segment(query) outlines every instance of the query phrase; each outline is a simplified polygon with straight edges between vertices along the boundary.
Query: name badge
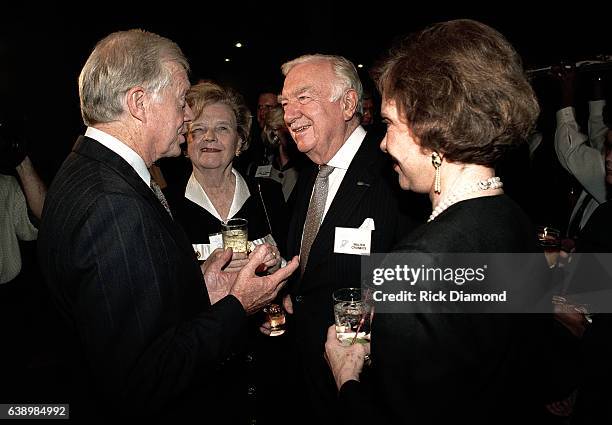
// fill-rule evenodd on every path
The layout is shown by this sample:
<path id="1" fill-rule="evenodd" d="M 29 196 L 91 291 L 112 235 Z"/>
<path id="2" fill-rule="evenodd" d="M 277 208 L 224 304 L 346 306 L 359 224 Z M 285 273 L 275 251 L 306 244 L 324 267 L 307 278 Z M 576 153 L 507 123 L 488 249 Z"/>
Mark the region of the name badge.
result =
<path id="1" fill-rule="evenodd" d="M 209 239 L 211 250 L 211 252 L 218 248 L 224 249 L 223 248 L 223 242 L 222 235 L 221 233 L 217 233 L 215 234 L 211 234 L 209 235 Z"/>
<path id="2" fill-rule="evenodd" d="M 255 177 L 270 177 L 271 172 L 272 168 L 272 165 L 261 165 L 263 166 L 258 166 L 256 170 Z"/>
<path id="3" fill-rule="evenodd" d="M 371 245 L 371 230 L 367 229 L 355 228 L 335 227 L 334 253 L 340 253 L 358 255 L 370 255 Z"/>

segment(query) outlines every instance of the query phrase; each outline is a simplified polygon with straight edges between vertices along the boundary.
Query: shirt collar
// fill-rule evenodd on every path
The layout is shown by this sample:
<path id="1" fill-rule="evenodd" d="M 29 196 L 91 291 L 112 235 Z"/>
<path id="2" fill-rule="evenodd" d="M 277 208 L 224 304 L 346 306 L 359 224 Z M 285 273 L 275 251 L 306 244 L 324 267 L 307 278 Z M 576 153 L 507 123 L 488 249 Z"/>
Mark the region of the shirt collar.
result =
<path id="1" fill-rule="evenodd" d="M 327 164 L 332 167 L 347 170 L 349 167 L 352 160 L 359 149 L 363 140 L 366 135 L 366 131 L 362 126 L 358 126 L 351 134 L 343 145 Z"/>
<path id="2" fill-rule="evenodd" d="M 144 161 L 134 150 L 118 139 L 100 130 L 93 127 L 88 127 L 85 133 L 85 136 L 93 139 L 114 152 L 126 161 L 136 172 L 145 183 L 150 186 L 151 175 Z"/>
<path id="3" fill-rule="evenodd" d="M 224 220 L 217 211 L 204 190 L 195 177 L 193 171 L 186 186 L 185 195 L 186 198 L 203 208 L 220 221 L 224 221 Z M 228 217 L 228 219 L 233 218 L 240 210 L 250 196 L 250 192 L 247 184 L 243 177 L 232 167 L 232 172 L 236 179 L 236 184 L 233 198 Z"/>

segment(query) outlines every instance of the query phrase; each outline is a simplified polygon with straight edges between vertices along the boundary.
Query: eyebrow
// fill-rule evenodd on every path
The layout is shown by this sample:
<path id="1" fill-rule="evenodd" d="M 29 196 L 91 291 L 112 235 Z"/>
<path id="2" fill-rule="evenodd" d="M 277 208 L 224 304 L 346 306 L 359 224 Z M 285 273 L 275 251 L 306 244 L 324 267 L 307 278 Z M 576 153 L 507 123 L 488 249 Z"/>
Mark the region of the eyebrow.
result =
<path id="1" fill-rule="evenodd" d="M 290 93 L 289 95 L 293 97 L 296 97 L 310 90 L 313 90 L 313 87 L 314 86 L 311 85 L 307 86 L 299 87 Z M 281 102 L 287 99 L 287 97 L 280 95 L 278 99 L 280 103 Z"/>
<path id="2" fill-rule="evenodd" d="M 229 126 L 233 125 L 232 121 L 230 120 L 223 120 L 217 121 L 213 120 L 212 124 L 217 125 L 222 124 L 231 125 Z M 195 122 L 191 125 L 194 127 L 206 125 L 210 125 L 209 124 L 202 121 L 197 121 L 199 122 Z"/>

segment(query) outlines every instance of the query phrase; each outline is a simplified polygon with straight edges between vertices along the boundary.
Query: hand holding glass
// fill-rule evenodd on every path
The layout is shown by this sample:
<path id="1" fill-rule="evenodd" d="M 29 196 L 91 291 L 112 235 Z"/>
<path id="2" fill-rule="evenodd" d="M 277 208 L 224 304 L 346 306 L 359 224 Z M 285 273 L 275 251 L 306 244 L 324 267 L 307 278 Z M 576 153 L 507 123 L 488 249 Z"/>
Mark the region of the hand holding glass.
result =
<path id="1" fill-rule="evenodd" d="M 344 345 L 351 345 L 355 342 L 360 343 L 369 343 L 370 341 L 372 307 L 370 302 L 362 296 L 362 290 L 359 288 L 343 288 L 333 292 L 335 324 L 338 340 Z"/>

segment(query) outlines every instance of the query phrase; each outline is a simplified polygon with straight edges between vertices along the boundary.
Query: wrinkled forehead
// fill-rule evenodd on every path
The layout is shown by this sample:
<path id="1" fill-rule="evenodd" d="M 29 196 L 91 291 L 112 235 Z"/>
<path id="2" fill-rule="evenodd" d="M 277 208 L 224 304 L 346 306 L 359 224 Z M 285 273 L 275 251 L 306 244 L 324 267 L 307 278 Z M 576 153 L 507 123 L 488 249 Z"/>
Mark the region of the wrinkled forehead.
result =
<path id="1" fill-rule="evenodd" d="M 236 122 L 236 118 L 234 112 L 230 106 L 222 102 L 216 102 L 205 105 L 196 120 L 197 123 L 204 123 L 209 124 L 222 122 L 229 123 L 235 126 Z"/>
<path id="2" fill-rule="evenodd" d="M 330 63 L 321 61 L 299 64 L 293 67 L 286 77 L 283 85 L 282 96 L 285 97 L 294 96 L 306 90 L 315 90 L 319 92 L 331 89 L 335 76 L 333 69 Z"/>

